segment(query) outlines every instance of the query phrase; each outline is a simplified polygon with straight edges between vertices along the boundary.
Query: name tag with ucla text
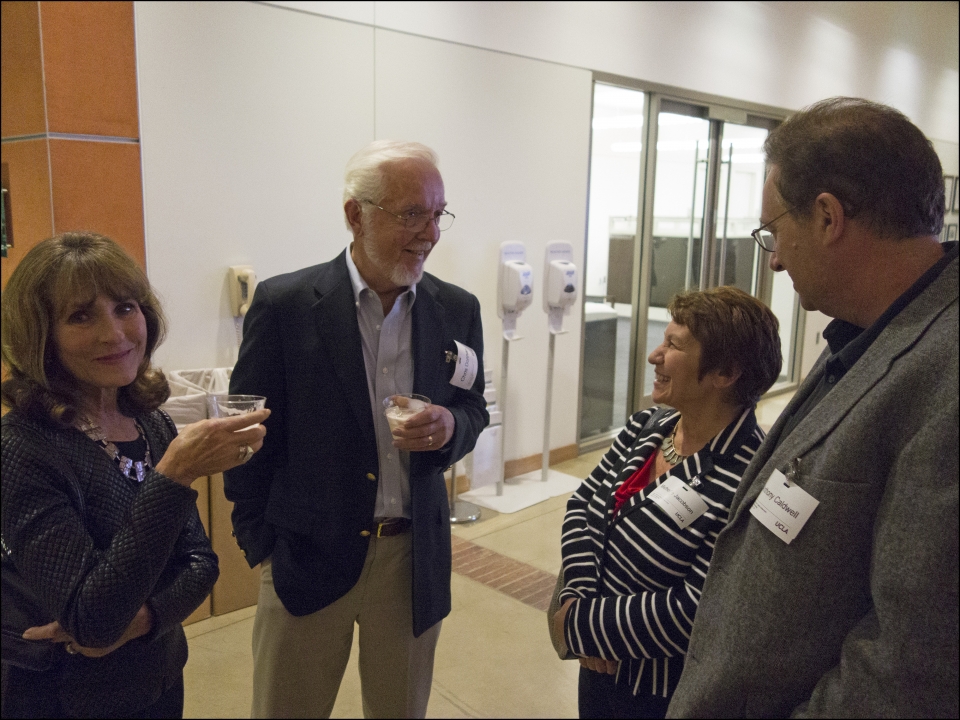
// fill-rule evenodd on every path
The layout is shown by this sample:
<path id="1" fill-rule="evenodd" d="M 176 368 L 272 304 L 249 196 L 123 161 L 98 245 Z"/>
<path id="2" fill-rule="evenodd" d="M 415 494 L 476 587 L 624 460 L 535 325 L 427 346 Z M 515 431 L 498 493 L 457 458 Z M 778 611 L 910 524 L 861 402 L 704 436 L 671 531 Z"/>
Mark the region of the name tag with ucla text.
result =
<path id="1" fill-rule="evenodd" d="M 684 529 L 706 512 L 708 505 L 697 492 L 677 477 L 671 476 L 648 496 L 653 503 L 659 507 L 677 524 L 680 529 Z"/>
<path id="2" fill-rule="evenodd" d="M 460 388 L 468 390 L 471 389 L 477 376 L 478 368 L 478 360 L 476 352 L 471 348 L 463 344 L 458 341 L 454 341 L 457 350 L 456 357 L 456 366 L 453 375 L 450 380 L 450 384 Z"/>
<path id="3" fill-rule="evenodd" d="M 793 483 L 780 471 L 775 469 L 750 511 L 753 516 L 788 545 L 797 536 L 820 502 L 800 487 Z"/>

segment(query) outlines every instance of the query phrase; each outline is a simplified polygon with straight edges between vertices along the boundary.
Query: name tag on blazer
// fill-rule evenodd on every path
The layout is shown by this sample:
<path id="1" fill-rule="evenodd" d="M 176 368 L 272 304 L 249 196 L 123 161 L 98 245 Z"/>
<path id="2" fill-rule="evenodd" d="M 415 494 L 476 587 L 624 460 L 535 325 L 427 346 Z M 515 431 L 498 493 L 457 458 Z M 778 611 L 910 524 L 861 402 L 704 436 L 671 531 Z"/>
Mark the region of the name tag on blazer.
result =
<path id="1" fill-rule="evenodd" d="M 448 360 L 452 359 L 451 355 L 455 356 L 455 367 L 452 376 L 449 381 L 452 385 L 467 390 L 471 389 L 477 376 L 478 370 L 478 360 L 476 352 L 471 348 L 463 344 L 458 341 L 454 341 L 456 348 L 456 353 L 448 353 Z"/>
<path id="2" fill-rule="evenodd" d="M 749 512 L 786 544 L 790 544 L 799 533 L 820 502 L 817 499 L 792 482 L 780 471 L 775 469 Z"/>
<path id="3" fill-rule="evenodd" d="M 648 496 L 651 501 L 665 512 L 677 525 L 680 529 L 684 529 L 705 513 L 708 508 L 707 504 L 697 492 L 677 477 L 671 476 Z"/>

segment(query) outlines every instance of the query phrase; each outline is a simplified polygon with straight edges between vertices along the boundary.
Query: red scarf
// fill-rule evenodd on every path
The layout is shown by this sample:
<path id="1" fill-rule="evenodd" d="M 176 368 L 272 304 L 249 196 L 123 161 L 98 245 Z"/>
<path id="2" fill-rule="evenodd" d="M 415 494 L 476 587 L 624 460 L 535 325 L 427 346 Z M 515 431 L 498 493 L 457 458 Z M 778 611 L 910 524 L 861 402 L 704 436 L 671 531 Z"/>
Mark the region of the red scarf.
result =
<path id="1" fill-rule="evenodd" d="M 622 507 L 633 495 L 642 490 L 648 485 L 652 478 L 652 469 L 657 453 L 655 450 L 641 468 L 631 475 L 615 492 L 615 498 L 614 519 Z"/>

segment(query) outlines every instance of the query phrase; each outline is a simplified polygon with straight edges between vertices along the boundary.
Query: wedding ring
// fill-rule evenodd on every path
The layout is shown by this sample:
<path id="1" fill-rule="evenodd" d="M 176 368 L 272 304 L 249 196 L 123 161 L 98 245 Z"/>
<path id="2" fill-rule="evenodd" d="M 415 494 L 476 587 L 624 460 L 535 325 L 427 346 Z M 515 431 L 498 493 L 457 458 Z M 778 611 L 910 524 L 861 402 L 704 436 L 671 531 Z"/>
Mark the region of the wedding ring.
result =
<path id="1" fill-rule="evenodd" d="M 429 435 L 428 438 L 428 446 L 433 444 L 433 439 L 432 435 Z"/>
<path id="2" fill-rule="evenodd" d="M 78 654 L 78 650 L 73 646 L 72 642 L 65 643 L 65 649 L 68 654 L 74 655 Z"/>
<path id="3" fill-rule="evenodd" d="M 245 445 L 242 449 L 241 463 L 245 463 L 254 455 L 254 451 L 250 445 Z"/>

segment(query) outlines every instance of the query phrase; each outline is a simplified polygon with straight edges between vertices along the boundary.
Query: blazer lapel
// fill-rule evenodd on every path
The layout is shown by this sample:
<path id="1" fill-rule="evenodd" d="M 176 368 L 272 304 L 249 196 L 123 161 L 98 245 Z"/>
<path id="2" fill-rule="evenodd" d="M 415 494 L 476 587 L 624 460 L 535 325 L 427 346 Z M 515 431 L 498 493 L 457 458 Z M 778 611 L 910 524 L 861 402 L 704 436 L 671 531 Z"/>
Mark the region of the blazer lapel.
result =
<path id="1" fill-rule="evenodd" d="M 353 413 L 368 442 L 376 443 L 360 334 L 353 291 L 346 264 L 345 251 L 331 263 L 315 285 L 315 292 L 318 298 L 314 307 L 317 331 L 327 349 L 336 374 Z"/>
<path id="2" fill-rule="evenodd" d="M 435 297 L 437 290 L 436 286 L 426 273 L 417 286 L 417 294 L 413 309 L 412 339 L 414 363 L 414 392 L 436 400 L 438 396 L 438 389 L 443 380 L 440 373 L 443 367 L 444 339 L 443 332 L 445 310 Z"/>
<path id="3" fill-rule="evenodd" d="M 615 503 L 616 490 L 660 448 L 663 438 L 671 432 L 679 419 L 679 413 L 673 410 L 668 410 L 660 419 L 652 419 L 645 430 L 635 441 L 634 446 L 639 448 L 651 440 L 660 441 L 653 447 L 644 447 L 629 455 L 618 475 L 606 504 L 606 517 L 611 517 Z M 668 475 L 678 477 L 689 485 L 694 477 L 714 469 L 711 454 L 704 449 L 688 458 L 681 464 L 669 471 Z M 625 516 L 629 510 L 646 500 L 648 494 L 661 484 L 659 477 L 653 477 L 645 488 L 628 499 L 617 518 Z"/>

